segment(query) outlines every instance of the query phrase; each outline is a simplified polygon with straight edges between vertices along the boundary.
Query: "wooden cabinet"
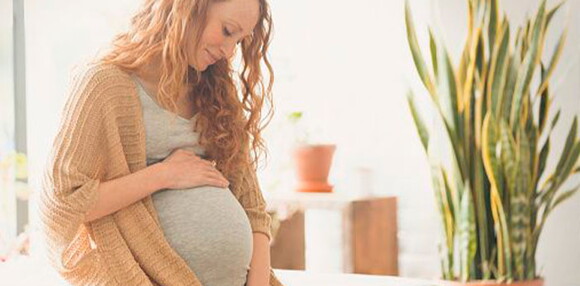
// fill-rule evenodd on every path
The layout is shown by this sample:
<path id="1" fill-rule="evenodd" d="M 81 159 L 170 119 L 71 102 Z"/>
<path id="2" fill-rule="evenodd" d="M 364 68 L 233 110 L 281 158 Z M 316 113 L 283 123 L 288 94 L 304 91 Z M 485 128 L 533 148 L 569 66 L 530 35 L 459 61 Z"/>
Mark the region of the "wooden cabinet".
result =
<path id="1" fill-rule="evenodd" d="M 342 261 L 341 272 L 348 273 L 391 275 L 398 275 L 397 209 L 397 201 L 395 197 L 345 197 L 337 194 L 307 193 L 291 193 L 283 195 L 269 195 L 266 199 L 270 210 L 280 217 L 280 225 L 271 244 L 271 258 L 272 268 L 284 269 L 303 270 L 307 269 L 306 239 L 308 235 L 305 220 L 309 211 L 324 210 L 335 212 L 340 216 L 339 230 L 342 249 L 336 249 Z"/>

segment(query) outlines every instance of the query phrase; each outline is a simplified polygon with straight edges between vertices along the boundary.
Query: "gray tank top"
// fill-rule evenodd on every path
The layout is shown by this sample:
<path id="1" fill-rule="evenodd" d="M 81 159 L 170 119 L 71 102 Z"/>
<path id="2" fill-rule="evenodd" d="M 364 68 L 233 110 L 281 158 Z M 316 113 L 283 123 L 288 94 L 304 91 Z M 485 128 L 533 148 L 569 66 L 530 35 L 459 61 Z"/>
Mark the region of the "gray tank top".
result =
<path id="1" fill-rule="evenodd" d="M 168 242 L 177 253 L 185 260 L 204 286 L 245 286 L 253 249 L 252 230 L 247 216 L 242 206 L 229 189 L 210 186 L 203 186 L 192 188 L 176 190 L 164 189 L 156 192 L 151 196 L 158 215 L 162 229 Z M 145 91 L 138 78 L 133 76 L 143 108 L 143 115 L 146 134 L 147 166 L 163 160 L 175 149 L 181 148 L 190 150 L 201 156 L 205 155 L 203 148 L 198 144 L 199 134 L 192 130 L 196 115 L 189 120 L 160 107 Z"/>

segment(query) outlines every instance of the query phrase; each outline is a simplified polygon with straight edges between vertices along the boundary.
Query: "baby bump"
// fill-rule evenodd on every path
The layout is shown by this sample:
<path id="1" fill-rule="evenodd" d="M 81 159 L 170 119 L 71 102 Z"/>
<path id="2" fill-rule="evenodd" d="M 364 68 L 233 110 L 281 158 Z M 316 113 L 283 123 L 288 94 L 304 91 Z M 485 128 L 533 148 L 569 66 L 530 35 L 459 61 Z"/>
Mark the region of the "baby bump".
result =
<path id="1" fill-rule="evenodd" d="M 200 278 L 201 282 L 205 285 L 244 285 L 252 253 L 252 233 L 249 221 L 242 207 L 229 189 L 208 186 L 176 190 L 161 190 L 152 195 L 154 205 L 157 211 L 161 226 L 168 242 L 189 265 Z"/>

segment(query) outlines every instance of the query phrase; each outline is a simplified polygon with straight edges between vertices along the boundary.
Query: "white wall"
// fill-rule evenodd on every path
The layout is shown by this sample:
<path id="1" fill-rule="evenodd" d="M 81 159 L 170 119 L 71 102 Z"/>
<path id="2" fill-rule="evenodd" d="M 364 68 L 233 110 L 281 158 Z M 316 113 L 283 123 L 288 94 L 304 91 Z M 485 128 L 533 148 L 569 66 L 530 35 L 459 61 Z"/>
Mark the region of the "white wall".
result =
<path id="1" fill-rule="evenodd" d="M 337 193 L 362 193 L 371 192 L 377 195 L 395 195 L 399 197 L 399 213 L 400 271 L 403 276 L 437 277 L 439 261 L 436 254 L 437 222 L 426 159 L 407 107 L 405 94 L 410 86 L 420 88 L 407 46 L 404 22 L 404 1 L 398 1 L 295 0 L 291 1 L 272 1 L 276 32 L 272 53 L 278 71 L 275 91 L 277 114 L 267 137 L 271 151 L 270 164 L 262 174 L 264 190 L 273 192 L 286 191 L 293 183 L 286 150 L 293 134 L 280 135 L 286 113 L 295 110 L 304 110 L 309 128 L 322 130 L 324 134 L 314 134 L 315 139 L 335 142 L 338 146 L 330 181 L 335 184 Z M 413 10 L 418 25 L 423 26 L 429 15 L 429 1 L 416 1 Z M 361 190 L 362 172 L 370 169 L 370 190 Z M 320 226 L 319 236 L 333 232 L 329 229 Z M 325 224 L 330 229 L 339 225 Z M 426 39 L 425 30 L 419 35 Z"/>

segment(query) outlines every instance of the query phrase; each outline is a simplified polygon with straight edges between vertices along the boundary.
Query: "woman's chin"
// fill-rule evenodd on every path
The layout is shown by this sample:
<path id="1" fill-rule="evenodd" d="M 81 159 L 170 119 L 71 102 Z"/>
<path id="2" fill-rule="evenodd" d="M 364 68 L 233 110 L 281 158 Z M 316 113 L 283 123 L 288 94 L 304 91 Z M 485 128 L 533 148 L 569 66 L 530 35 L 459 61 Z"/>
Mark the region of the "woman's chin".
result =
<path id="1" fill-rule="evenodd" d="M 189 67 L 195 70 L 200 72 L 204 72 L 208 67 L 208 65 L 203 64 L 197 65 L 193 64 L 189 64 Z"/>

